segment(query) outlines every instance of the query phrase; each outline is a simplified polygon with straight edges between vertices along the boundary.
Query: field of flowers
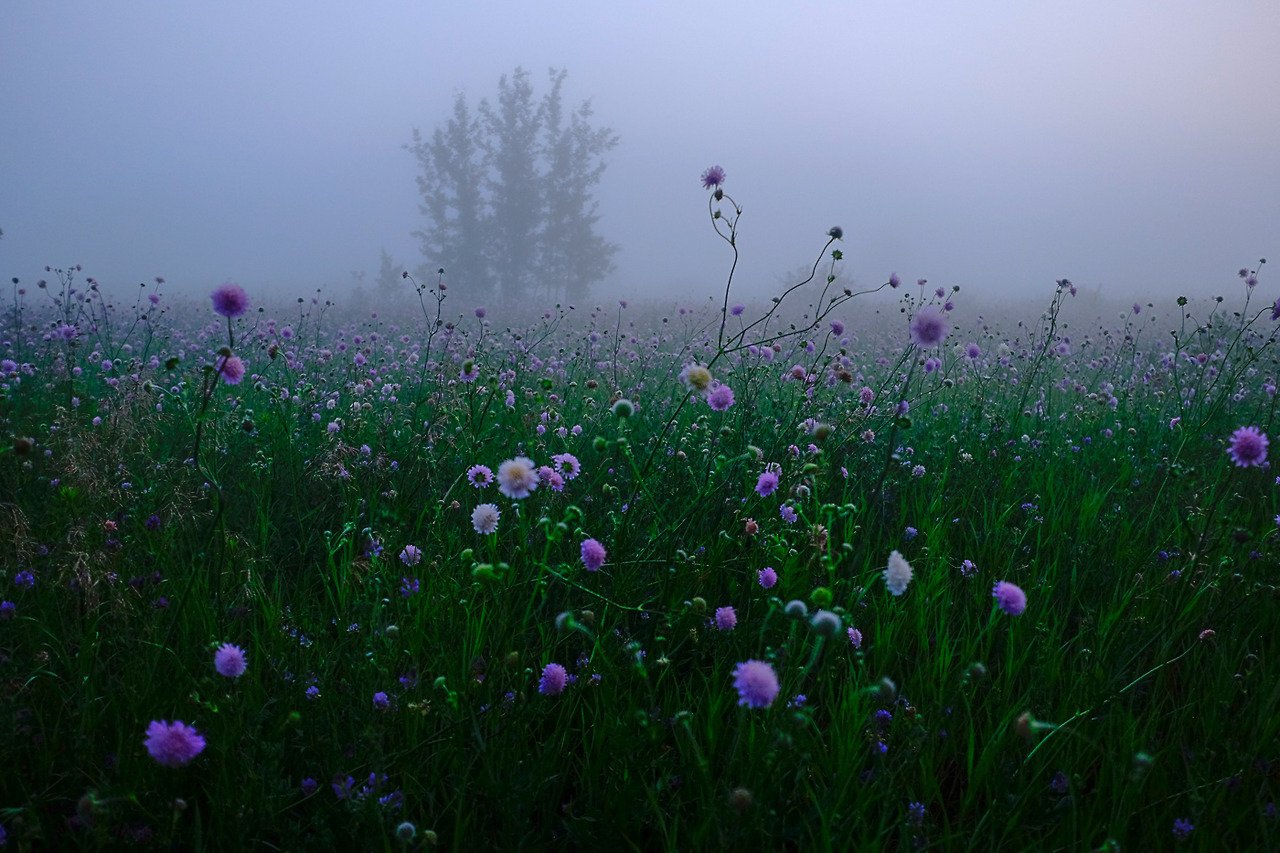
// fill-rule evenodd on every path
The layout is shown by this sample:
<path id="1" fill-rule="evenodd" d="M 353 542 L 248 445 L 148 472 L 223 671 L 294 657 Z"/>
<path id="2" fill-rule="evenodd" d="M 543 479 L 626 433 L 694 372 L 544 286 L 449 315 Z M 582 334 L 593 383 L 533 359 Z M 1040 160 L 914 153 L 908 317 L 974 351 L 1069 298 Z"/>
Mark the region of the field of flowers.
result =
<path id="1" fill-rule="evenodd" d="M 445 281 L 405 283 L 414 300 L 386 314 L 341 312 L 320 298 L 277 304 L 228 283 L 198 304 L 171 299 L 160 279 L 119 300 L 72 267 L 14 287 L 0 351 L 0 738 L 0 844 L 10 848 L 523 849 L 1275 849 L 1280 758 L 1280 642 L 1277 638 L 1280 488 L 1267 459 L 1277 402 L 1277 316 L 1253 268 L 1225 278 L 1223 300 L 1166 299 L 1090 318 L 1067 279 L 1044 287 L 1044 314 L 1022 318 L 977 312 L 956 289 L 890 280 L 859 294 L 840 285 L 841 231 L 832 229 L 809 279 L 762 305 L 734 305 L 731 276 L 715 306 L 561 306 L 507 325 L 454 301 Z M 736 262 L 738 209 L 709 169 L 710 221 Z"/>

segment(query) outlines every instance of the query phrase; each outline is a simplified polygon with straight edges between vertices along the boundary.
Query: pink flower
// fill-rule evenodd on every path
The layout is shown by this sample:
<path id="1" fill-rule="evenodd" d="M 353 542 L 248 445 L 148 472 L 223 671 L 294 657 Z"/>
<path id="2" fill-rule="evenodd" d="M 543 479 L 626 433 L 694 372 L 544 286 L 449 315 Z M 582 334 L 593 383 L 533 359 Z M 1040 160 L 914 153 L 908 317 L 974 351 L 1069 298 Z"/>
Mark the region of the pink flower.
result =
<path id="1" fill-rule="evenodd" d="M 607 558 L 607 553 L 603 545 L 593 538 L 588 538 L 581 543 L 580 552 L 582 562 L 588 571 L 598 571 L 604 564 Z"/>

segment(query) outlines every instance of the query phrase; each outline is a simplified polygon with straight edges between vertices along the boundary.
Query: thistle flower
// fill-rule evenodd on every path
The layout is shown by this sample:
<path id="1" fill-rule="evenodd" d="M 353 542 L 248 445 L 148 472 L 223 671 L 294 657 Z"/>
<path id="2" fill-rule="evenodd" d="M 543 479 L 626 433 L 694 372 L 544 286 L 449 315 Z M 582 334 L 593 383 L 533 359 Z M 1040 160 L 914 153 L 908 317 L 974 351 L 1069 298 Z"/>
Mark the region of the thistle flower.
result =
<path id="1" fill-rule="evenodd" d="M 779 682 L 772 666 L 767 662 L 756 660 L 749 660 L 736 665 L 734 672 L 734 687 L 739 696 L 738 705 L 756 709 L 768 708 L 776 698 L 780 690 Z"/>
<path id="2" fill-rule="evenodd" d="M 884 572 L 884 576 L 886 587 L 893 596 L 901 596 L 906 590 L 913 577 L 913 570 L 909 562 L 895 549 L 891 554 Z"/>

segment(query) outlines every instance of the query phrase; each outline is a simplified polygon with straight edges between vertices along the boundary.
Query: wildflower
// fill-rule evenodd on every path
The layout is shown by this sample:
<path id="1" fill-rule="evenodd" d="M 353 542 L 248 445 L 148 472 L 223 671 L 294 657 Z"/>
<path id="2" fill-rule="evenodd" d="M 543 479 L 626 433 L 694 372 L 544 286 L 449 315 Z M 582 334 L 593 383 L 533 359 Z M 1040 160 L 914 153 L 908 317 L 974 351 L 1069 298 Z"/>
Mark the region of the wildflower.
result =
<path id="1" fill-rule="evenodd" d="M 499 485 L 499 490 L 504 496 L 514 499 L 521 499 L 526 498 L 537 488 L 539 481 L 535 466 L 531 460 L 526 457 L 520 456 L 503 462 L 499 467 L 497 478 Z"/>
<path id="2" fill-rule="evenodd" d="M 1254 426 L 1243 426 L 1236 430 L 1229 441 L 1228 454 L 1232 462 L 1239 467 L 1261 466 L 1265 463 L 1269 441 L 1267 436 Z"/>
<path id="3" fill-rule="evenodd" d="M 913 576 L 913 569 L 907 561 L 898 551 L 894 550 L 889 557 L 887 566 L 883 573 L 887 589 L 895 596 L 901 596 L 906 590 Z"/>
<path id="4" fill-rule="evenodd" d="M 417 833 L 416 826 L 409 821 L 405 821 L 396 826 L 395 835 L 398 841 L 406 844 L 413 841 Z M 477 309 L 478 312 L 483 309 Z"/>
<path id="5" fill-rule="evenodd" d="M 1272 308 L 1271 318 L 1269 318 L 1273 321 L 1280 320 L 1280 298 L 1277 299 Z"/>
<path id="6" fill-rule="evenodd" d="M 863 642 L 863 635 L 861 631 L 852 626 L 847 629 L 847 635 L 852 646 L 856 650 L 861 649 Z"/>
<path id="7" fill-rule="evenodd" d="M 306 689 L 305 694 L 309 700 L 317 700 L 320 696 L 320 691 L 317 685 L 311 685 Z"/>
<path id="8" fill-rule="evenodd" d="M 717 629 L 723 632 L 732 630 L 737 625 L 737 618 L 735 609 L 731 606 L 717 608 L 715 612 L 715 624 Z"/>
<path id="9" fill-rule="evenodd" d="M 1003 611 L 1012 616 L 1019 616 L 1025 611 L 1027 602 L 1025 592 L 1015 584 L 1005 581 L 999 581 L 993 588 L 992 594 L 998 605 Z"/>
<path id="10" fill-rule="evenodd" d="M 919 802 L 911 802 L 908 807 L 908 822 L 912 825 L 917 827 L 922 825 L 924 821 L 926 813 L 926 809 L 923 803 Z"/>
<path id="11" fill-rule="evenodd" d="M 205 738 L 199 734 L 197 730 L 181 721 L 152 721 L 148 727 L 144 743 L 148 752 L 155 761 L 163 766 L 174 768 L 186 765 L 204 750 L 206 743 Z"/>
<path id="12" fill-rule="evenodd" d="M 830 324 L 831 333 L 837 337 L 844 335 L 845 330 L 844 324 L 838 320 L 833 320 Z"/>
<path id="13" fill-rule="evenodd" d="M 635 405 L 629 400 L 625 398 L 621 398 L 613 404 L 610 411 L 616 418 L 627 418 L 633 416 L 635 409 Z"/>
<path id="14" fill-rule="evenodd" d="M 835 613 L 828 610 L 817 610 L 810 619 L 810 623 L 815 632 L 822 636 L 827 637 L 833 636 L 840 631 L 841 623 L 841 618 Z"/>
<path id="15" fill-rule="evenodd" d="M 789 524 L 795 523 L 797 519 L 797 514 L 794 508 L 790 504 L 785 504 L 780 507 L 780 516 L 782 520 Z"/>
<path id="16" fill-rule="evenodd" d="M 976 565 L 970 560 L 966 559 L 962 561 L 961 570 L 962 577 L 968 578 L 972 576 L 976 573 L 977 569 Z"/>
<path id="17" fill-rule="evenodd" d="M 607 551 L 600 542 L 593 538 L 588 538 L 581 543 L 580 554 L 583 564 L 588 571 L 598 571 L 603 565 L 607 558 Z"/>
<path id="18" fill-rule="evenodd" d="M 899 275 L 895 272 L 889 276 L 888 284 L 892 288 L 896 288 L 900 286 L 901 282 Z"/>
<path id="19" fill-rule="evenodd" d="M 769 707 L 778 695 L 780 687 L 775 671 L 769 663 L 757 660 L 750 660 L 737 664 L 734 671 L 734 686 L 739 696 L 738 705 L 758 709 Z"/>
<path id="20" fill-rule="evenodd" d="M 927 307 L 917 312 L 910 322 L 910 333 L 912 342 L 921 347 L 933 347 L 941 344 L 948 334 L 949 326 L 947 321 L 943 314 L 931 307 Z"/>
<path id="21" fill-rule="evenodd" d="M 804 602 L 798 599 L 793 599 L 784 606 L 784 614 L 789 617 L 797 620 L 808 618 L 808 607 Z"/>
<path id="22" fill-rule="evenodd" d="M 13 619 L 16 615 L 17 608 L 15 603 L 8 600 L 0 601 L 0 621 Z"/>
<path id="23" fill-rule="evenodd" d="M 716 165 L 708 168 L 701 174 L 701 181 L 704 189 L 712 189 L 720 187 L 725 179 L 725 171 L 721 166 Z"/>
<path id="24" fill-rule="evenodd" d="M 972 360 L 979 358 L 983 354 L 980 348 L 975 342 L 969 342 L 965 348 L 965 356 Z"/>
<path id="25" fill-rule="evenodd" d="M 680 381 L 689 389 L 699 392 L 704 392 L 710 387 L 713 378 L 709 369 L 702 365 L 694 363 L 685 366 L 679 376 Z"/>
<path id="26" fill-rule="evenodd" d="M 248 296 L 240 286 L 231 282 L 227 282 L 217 288 L 211 295 L 213 309 L 216 313 L 229 319 L 239 317 L 247 311 L 249 304 Z"/>
<path id="27" fill-rule="evenodd" d="M 470 467 L 466 473 L 466 478 L 473 487 L 479 489 L 485 488 L 493 482 L 495 478 L 491 469 L 481 464 L 477 464 Z"/>
<path id="28" fill-rule="evenodd" d="M 400 553 L 399 558 L 404 565 L 410 567 L 418 565 L 422 558 L 422 551 L 414 545 L 408 544 Z"/>
<path id="29" fill-rule="evenodd" d="M 573 480 L 581 473 L 581 465 L 578 459 L 573 454 L 567 453 L 553 455 L 552 459 L 556 469 L 566 480 Z"/>
<path id="30" fill-rule="evenodd" d="M 243 675 L 247 668 L 246 656 L 244 650 L 237 646 L 225 642 L 216 651 L 214 657 L 215 670 L 221 675 L 228 678 L 237 678 Z"/>
<path id="31" fill-rule="evenodd" d="M 219 369 L 219 373 L 226 384 L 231 385 L 238 385 L 243 381 L 246 371 L 246 367 L 243 361 L 239 356 L 233 355 L 229 355 L 224 358 L 221 363 Z"/>
<path id="32" fill-rule="evenodd" d="M 1172 832 L 1176 840 L 1181 841 L 1186 840 L 1194 829 L 1194 825 L 1188 820 L 1184 818 L 1179 818 L 1174 821 Z"/>
<path id="33" fill-rule="evenodd" d="M 760 586 L 766 590 L 773 588 L 776 584 L 778 580 L 778 576 L 775 570 L 771 567 L 766 567 L 759 570 L 757 577 Z"/>
<path id="34" fill-rule="evenodd" d="M 557 663 L 549 663 L 543 669 L 539 683 L 538 690 L 542 695 L 553 696 L 560 695 L 564 690 L 568 682 L 568 673 L 564 666 Z"/>
<path id="35" fill-rule="evenodd" d="M 386 710 L 390 704 L 388 694 L 382 691 L 378 691 L 373 694 L 372 701 L 373 707 L 377 710 Z"/>
<path id="36" fill-rule="evenodd" d="M 744 522 L 744 533 L 749 536 L 757 534 L 759 531 L 759 524 L 752 518 L 747 518 Z"/>
<path id="37" fill-rule="evenodd" d="M 744 313 L 746 306 L 742 304 L 734 304 L 730 309 L 729 313 L 733 316 L 740 316 Z"/>
<path id="38" fill-rule="evenodd" d="M 483 535 L 489 535 L 496 531 L 501 512 L 493 503 L 486 503 L 478 506 L 474 509 L 471 517 L 473 527 L 476 533 Z"/>
<path id="39" fill-rule="evenodd" d="M 408 598 L 420 591 L 420 582 L 417 578 L 402 577 L 400 588 L 401 595 L 405 598 Z"/>
<path id="40" fill-rule="evenodd" d="M 302 780 L 299 786 L 304 797 L 308 797 L 314 794 L 318 790 L 319 784 L 315 778 L 307 777 Z"/>
<path id="41" fill-rule="evenodd" d="M 756 493 L 762 497 L 767 497 L 774 493 L 778 487 L 779 483 L 779 476 L 777 472 L 771 470 L 767 470 L 759 475 L 755 489 Z"/>
<path id="42" fill-rule="evenodd" d="M 717 384 L 710 392 L 707 396 L 707 400 L 708 404 L 713 411 L 720 412 L 726 411 L 734 404 L 735 400 L 733 392 L 727 385 Z"/>

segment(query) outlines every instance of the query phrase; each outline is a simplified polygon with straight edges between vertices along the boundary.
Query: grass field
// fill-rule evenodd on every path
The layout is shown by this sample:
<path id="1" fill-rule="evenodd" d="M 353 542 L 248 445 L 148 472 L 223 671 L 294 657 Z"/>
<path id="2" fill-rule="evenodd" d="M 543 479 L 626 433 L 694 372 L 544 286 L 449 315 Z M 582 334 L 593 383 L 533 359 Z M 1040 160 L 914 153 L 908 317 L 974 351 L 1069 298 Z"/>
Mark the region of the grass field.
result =
<path id="1" fill-rule="evenodd" d="M 1278 479 L 1266 461 L 1265 434 L 1274 435 L 1277 324 L 1264 287 L 1226 276 L 1222 302 L 1167 299 L 1083 323 L 1067 281 L 1045 287 L 1043 316 L 980 315 L 954 290 L 890 282 L 861 295 L 840 288 L 838 234 L 825 246 L 811 282 L 738 314 L 728 287 L 713 308 L 646 305 L 560 308 L 506 326 L 424 282 L 410 304 L 382 316 L 266 300 L 227 285 L 200 303 L 173 302 L 159 282 L 115 302 L 73 269 L 14 287 L 0 364 L 0 719 L 4 720 L 0 823 L 8 848 L 523 849 L 1274 849 L 1280 723 Z M 732 218 L 715 222 L 734 249 Z"/>

